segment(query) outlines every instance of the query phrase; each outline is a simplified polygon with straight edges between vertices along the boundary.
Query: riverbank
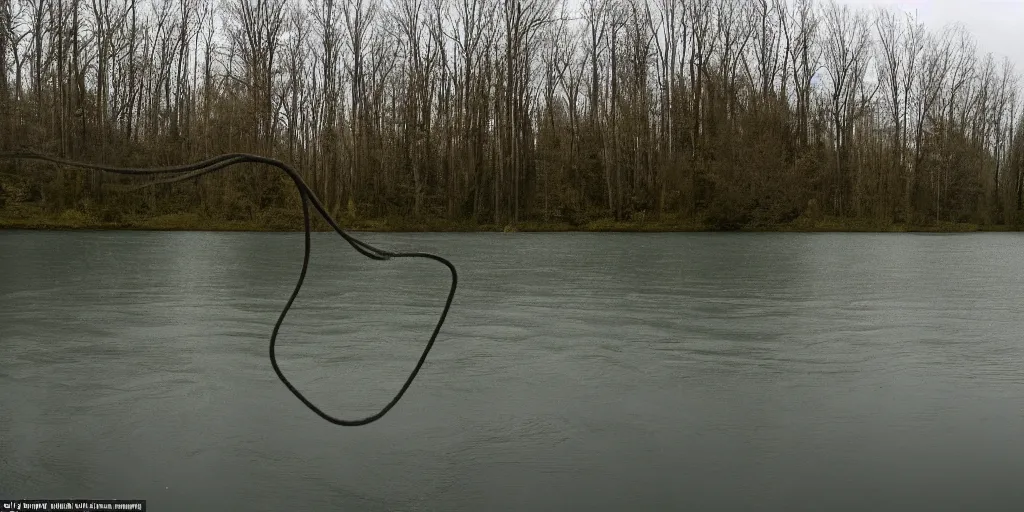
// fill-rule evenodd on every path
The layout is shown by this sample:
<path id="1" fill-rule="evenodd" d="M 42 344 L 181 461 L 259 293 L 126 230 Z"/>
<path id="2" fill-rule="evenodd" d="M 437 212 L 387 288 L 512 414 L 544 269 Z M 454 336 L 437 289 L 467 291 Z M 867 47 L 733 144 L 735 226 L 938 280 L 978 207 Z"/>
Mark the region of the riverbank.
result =
<path id="1" fill-rule="evenodd" d="M 0 229 L 51 230 L 137 230 L 257 232 L 294 232 L 303 230 L 301 213 L 288 211 L 264 212 L 256 220 L 248 221 L 218 219 L 192 213 L 149 216 L 124 216 L 116 220 L 104 220 L 94 215 L 71 209 L 54 215 L 34 208 L 23 208 L 0 210 Z M 443 219 L 416 219 L 398 218 L 372 219 L 342 219 L 337 219 L 343 229 L 356 232 L 664 232 L 704 232 L 723 231 L 703 224 L 670 219 L 638 222 L 634 221 L 596 220 L 577 226 L 566 223 L 526 221 L 508 225 L 482 224 L 469 221 L 455 221 Z M 918 226 L 888 223 L 865 219 L 825 218 L 819 219 L 799 219 L 791 223 L 768 226 L 745 227 L 734 231 L 753 232 L 863 232 L 888 233 L 911 232 L 954 233 L 1008 231 L 1022 231 L 1011 226 L 959 223 L 940 223 Z M 314 230 L 327 231 L 331 229 L 314 213 Z"/>

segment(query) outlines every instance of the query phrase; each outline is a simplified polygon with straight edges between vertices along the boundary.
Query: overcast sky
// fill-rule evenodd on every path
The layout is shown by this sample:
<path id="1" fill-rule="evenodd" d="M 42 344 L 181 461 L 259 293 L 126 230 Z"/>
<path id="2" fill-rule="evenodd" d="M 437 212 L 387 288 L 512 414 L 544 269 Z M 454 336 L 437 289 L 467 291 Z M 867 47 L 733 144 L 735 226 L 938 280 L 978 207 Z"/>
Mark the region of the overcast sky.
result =
<path id="1" fill-rule="evenodd" d="M 1004 55 L 1013 61 L 1018 72 L 1024 72 L 1024 0 L 836 0 L 851 6 L 869 8 L 874 6 L 897 7 L 909 12 L 917 11 L 920 20 L 929 32 L 937 32 L 945 25 L 960 22 L 974 36 L 979 54 L 993 53 L 998 63 Z"/>

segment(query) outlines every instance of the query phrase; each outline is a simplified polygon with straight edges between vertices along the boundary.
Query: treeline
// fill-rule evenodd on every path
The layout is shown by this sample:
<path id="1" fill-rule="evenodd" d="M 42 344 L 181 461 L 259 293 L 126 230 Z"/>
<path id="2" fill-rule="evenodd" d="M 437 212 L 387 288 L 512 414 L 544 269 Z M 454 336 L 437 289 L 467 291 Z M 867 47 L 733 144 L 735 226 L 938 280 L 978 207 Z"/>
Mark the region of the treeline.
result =
<path id="1" fill-rule="evenodd" d="M 626 221 L 670 217 L 727 229 L 826 216 L 904 223 L 963 222 L 1006 224 L 1024 223 L 1024 155 L 1019 76 L 1008 60 L 981 53 L 961 27 L 929 28 L 893 9 L 869 11 L 805 0 L 583 0 L 577 7 L 551 0 L 0 0 L 0 149 L 30 147 L 70 158 L 124 165 L 172 165 L 227 152 L 257 152 L 293 163 L 335 213 L 364 217 L 426 217 L 503 224 L 527 221 L 583 222 L 600 217 Z M 123 191 L 130 179 L 61 171 L 41 164 L 0 162 L 0 202 L 90 212 L 104 217 L 189 211 L 227 219 L 251 219 L 263 212 L 294 205 L 298 196 L 280 174 L 246 169 L 135 193 Z"/>

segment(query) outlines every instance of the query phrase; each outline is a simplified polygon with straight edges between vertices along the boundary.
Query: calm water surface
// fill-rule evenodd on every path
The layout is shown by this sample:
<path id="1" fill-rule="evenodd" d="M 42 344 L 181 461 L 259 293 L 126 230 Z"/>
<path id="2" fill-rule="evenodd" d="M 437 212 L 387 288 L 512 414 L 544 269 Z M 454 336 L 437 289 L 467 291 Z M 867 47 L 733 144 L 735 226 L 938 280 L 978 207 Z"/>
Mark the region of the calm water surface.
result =
<path id="1" fill-rule="evenodd" d="M 300 271 L 300 234 L 0 232 L 0 498 L 145 498 L 153 511 L 249 510 L 444 511 L 633 510 L 1024 511 L 1024 236 L 1012 234 L 954 235 L 768 234 L 482 234 L 366 235 L 383 248 L 431 251 L 449 257 L 460 270 L 460 290 L 434 352 L 404 400 L 382 421 L 364 428 L 335 427 L 309 412 L 274 376 L 267 355 L 268 334 Z M 447 284 L 445 268 L 432 262 L 366 260 L 335 236 L 317 235 L 309 279 L 282 331 L 278 351 L 283 369 L 310 398 L 332 414 L 363 417 L 386 403 L 414 362 L 442 306 Z"/>

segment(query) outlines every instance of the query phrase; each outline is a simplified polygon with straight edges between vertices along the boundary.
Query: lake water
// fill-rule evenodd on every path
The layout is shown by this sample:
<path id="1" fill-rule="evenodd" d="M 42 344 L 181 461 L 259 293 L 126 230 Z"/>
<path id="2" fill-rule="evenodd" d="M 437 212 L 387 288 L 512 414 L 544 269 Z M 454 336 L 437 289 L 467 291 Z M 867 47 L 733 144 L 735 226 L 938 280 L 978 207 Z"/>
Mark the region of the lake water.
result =
<path id="1" fill-rule="evenodd" d="M 0 231 L 0 498 L 145 499 L 153 511 L 247 510 L 444 511 L 633 510 L 1024 511 L 1024 236 L 1016 234 L 926 235 L 812 234 L 368 234 L 363 238 L 385 249 L 430 251 L 450 258 L 460 271 L 460 289 L 434 351 L 403 401 L 380 422 L 356 429 L 330 425 L 305 408 L 275 377 L 266 352 L 271 328 L 299 273 L 302 234 Z M 316 234 L 310 275 L 278 339 L 281 368 L 310 399 L 332 414 L 352 419 L 376 412 L 397 390 L 425 342 L 443 304 L 448 271 L 433 261 L 367 261 L 336 236 Z"/>

